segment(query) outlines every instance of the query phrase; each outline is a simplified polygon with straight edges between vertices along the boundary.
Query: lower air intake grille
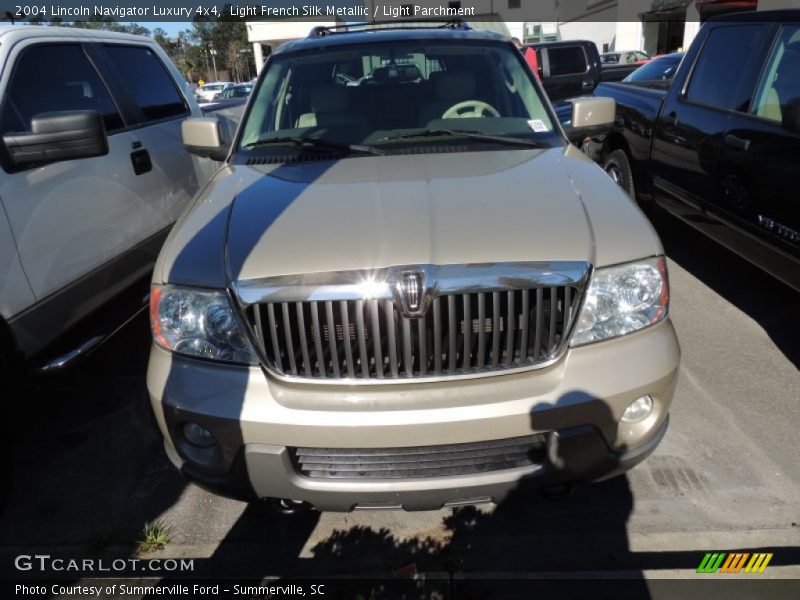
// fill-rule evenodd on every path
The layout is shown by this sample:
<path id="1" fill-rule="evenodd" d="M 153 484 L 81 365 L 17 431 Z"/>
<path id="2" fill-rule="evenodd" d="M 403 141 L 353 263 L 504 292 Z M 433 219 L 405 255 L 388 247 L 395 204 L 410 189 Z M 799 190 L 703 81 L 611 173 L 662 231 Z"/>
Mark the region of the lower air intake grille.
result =
<path id="1" fill-rule="evenodd" d="M 310 478 L 325 479 L 399 479 L 430 478 L 483 473 L 528 466 L 541 463 L 546 455 L 546 438 L 544 434 L 535 435 L 483 442 L 419 447 L 353 449 L 309 448 L 290 448 L 290 453 L 298 472 Z"/>

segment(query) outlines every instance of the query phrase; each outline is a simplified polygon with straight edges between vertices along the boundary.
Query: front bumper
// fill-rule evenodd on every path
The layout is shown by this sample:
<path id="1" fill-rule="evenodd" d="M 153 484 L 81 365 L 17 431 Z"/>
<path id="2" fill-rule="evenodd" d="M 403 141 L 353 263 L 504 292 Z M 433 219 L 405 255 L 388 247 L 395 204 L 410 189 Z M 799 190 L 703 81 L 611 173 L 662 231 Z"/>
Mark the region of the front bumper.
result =
<path id="1" fill-rule="evenodd" d="M 570 350 L 559 362 L 544 369 L 493 377 L 422 384 L 355 386 L 300 385 L 277 381 L 258 368 L 233 367 L 179 357 L 154 346 L 147 378 L 151 401 L 171 460 L 191 479 L 222 494 L 243 498 L 279 497 L 306 501 L 323 510 L 347 511 L 356 508 L 402 508 L 415 511 L 483 501 L 498 502 L 519 485 L 541 486 L 598 480 L 628 470 L 652 452 L 665 433 L 681 353 L 669 320 L 649 329 L 618 339 Z M 290 456 L 289 448 L 384 448 L 454 444 L 511 438 L 543 432 L 547 438 L 546 458 L 531 466 L 448 477 L 385 480 L 319 479 L 300 475 Z M 180 427 L 187 421 L 197 421 L 213 432 L 220 444 L 212 451 L 199 452 L 183 440 Z M 640 423 L 630 425 L 619 422 L 624 409 L 633 401 L 646 393 L 654 398 L 653 414 Z"/>

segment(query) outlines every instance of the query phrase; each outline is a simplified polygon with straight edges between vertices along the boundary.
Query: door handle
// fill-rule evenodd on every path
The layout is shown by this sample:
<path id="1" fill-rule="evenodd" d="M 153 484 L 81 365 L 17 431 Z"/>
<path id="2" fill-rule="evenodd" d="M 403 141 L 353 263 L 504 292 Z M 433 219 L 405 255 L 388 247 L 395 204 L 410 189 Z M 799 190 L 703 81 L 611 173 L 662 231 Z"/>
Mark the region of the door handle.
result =
<path id="1" fill-rule="evenodd" d="M 138 149 L 131 153 L 130 157 L 135 175 L 141 175 L 152 170 L 152 162 L 149 153 L 146 149 Z"/>
<path id="2" fill-rule="evenodd" d="M 735 135 L 731 134 L 727 134 L 724 139 L 724 143 L 729 146 L 743 151 L 747 151 L 749 149 L 750 141 L 749 139 L 741 138 Z"/>
<path id="3" fill-rule="evenodd" d="M 673 127 L 678 124 L 678 120 L 676 112 L 671 112 L 670 114 L 663 118 L 663 121 L 666 126 Z"/>
<path id="4" fill-rule="evenodd" d="M 590 80 L 584 80 L 582 83 L 582 89 L 587 90 L 587 89 L 591 89 L 593 86 L 593 82 Z"/>

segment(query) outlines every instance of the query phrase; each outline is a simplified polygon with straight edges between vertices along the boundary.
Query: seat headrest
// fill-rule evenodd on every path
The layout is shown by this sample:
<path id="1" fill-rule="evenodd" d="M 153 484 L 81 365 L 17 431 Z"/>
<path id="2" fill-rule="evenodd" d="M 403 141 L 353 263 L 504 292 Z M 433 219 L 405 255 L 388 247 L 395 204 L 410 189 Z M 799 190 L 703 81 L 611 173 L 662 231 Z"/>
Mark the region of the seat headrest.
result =
<path id="1" fill-rule="evenodd" d="M 778 68 L 777 83 L 782 84 L 798 85 L 800 82 L 800 42 L 796 42 L 786 46 Z"/>
<path id="2" fill-rule="evenodd" d="M 325 113 L 344 112 L 348 109 L 349 100 L 346 89 L 342 86 L 327 85 L 329 86 L 315 86 L 310 89 L 310 100 L 311 110 L 315 113 Z"/>
<path id="3" fill-rule="evenodd" d="M 436 97 L 440 100 L 466 100 L 474 98 L 477 87 L 476 77 L 473 73 L 466 71 L 448 71 L 437 73 L 435 78 L 431 76 L 434 86 Z"/>

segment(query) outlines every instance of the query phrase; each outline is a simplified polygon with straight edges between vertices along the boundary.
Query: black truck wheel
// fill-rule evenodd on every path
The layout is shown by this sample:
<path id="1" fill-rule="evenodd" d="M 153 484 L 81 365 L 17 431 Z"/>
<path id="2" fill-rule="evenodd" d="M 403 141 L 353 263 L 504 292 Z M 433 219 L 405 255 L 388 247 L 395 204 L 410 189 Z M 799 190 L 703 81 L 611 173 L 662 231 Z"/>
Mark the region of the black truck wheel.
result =
<path id="1" fill-rule="evenodd" d="M 604 165 L 604 169 L 613 180 L 628 194 L 631 199 L 636 200 L 636 195 L 635 188 L 631 166 L 628 158 L 624 150 L 618 149 L 610 153 L 607 158 Z"/>

